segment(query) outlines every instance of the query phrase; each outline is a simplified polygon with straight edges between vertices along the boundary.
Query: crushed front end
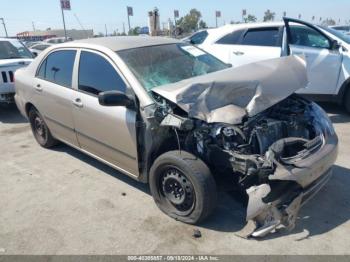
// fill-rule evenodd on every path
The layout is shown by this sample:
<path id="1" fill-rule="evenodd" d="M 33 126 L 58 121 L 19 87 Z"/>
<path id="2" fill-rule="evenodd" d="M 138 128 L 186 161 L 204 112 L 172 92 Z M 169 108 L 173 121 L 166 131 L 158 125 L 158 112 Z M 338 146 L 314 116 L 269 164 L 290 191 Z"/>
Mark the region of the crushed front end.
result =
<path id="1" fill-rule="evenodd" d="M 303 99 L 295 94 L 266 110 L 252 117 L 246 117 L 241 124 L 232 125 L 228 124 L 208 124 L 201 121 L 195 121 L 195 126 L 186 139 L 187 148 L 192 147 L 191 151 L 206 161 L 212 169 L 223 170 L 229 166 L 240 188 L 246 192 L 249 198 L 247 209 L 247 226 L 241 231 L 241 235 L 248 237 L 262 237 L 282 225 L 289 229 L 293 229 L 300 207 L 323 187 L 331 176 L 331 168 L 335 161 L 337 156 L 338 139 L 327 115 L 318 105 Z"/>

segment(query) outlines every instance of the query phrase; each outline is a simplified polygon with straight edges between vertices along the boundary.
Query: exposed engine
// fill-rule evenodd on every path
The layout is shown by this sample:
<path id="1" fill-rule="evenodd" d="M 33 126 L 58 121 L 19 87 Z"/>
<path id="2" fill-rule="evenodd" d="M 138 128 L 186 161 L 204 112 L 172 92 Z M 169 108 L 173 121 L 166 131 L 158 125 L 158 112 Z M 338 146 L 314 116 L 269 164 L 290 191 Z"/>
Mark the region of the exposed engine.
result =
<path id="1" fill-rule="evenodd" d="M 316 136 L 316 131 L 313 126 L 313 121 L 307 111 L 307 102 L 300 98 L 290 97 L 262 113 L 247 119 L 240 125 L 214 124 L 206 124 L 202 122 L 197 122 L 196 127 L 187 140 L 189 147 L 194 140 L 196 145 L 193 150 L 200 156 L 213 166 L 217 167 L 221 165 L 220 169 L 225 168 L 225 165 L 229 165 L 237 176 L 239 184 L 244 188 L 246 188 L 266 182 L 269 175 L 273 173 L 275 166 L 274 159 L 280 159 L 281 161 L 292 162 L 297 157 L 301 157 L 315 147 L 319 146 L 319 141 L 312 141 Z"/>

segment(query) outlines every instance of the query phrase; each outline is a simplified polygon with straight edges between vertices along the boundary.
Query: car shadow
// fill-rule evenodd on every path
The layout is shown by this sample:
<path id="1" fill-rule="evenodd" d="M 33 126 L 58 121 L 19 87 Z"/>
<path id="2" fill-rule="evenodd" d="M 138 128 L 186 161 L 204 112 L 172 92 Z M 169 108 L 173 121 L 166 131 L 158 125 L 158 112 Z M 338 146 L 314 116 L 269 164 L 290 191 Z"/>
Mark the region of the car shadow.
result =
<path id="1" fill-rule="evenodd" d="M 20 113 L 15 104 L 11 104 L 7 105 L 0 105 L 0 123 L 17 124 L 24 123 L 28 122 Z"/>
<path id="2" fill-rule="evenodd" d="M 350 192 L 347 187 L 350 183 L 350 169 L 335 165 L 333 171 L 333 177 L 328 183 L 312 200 L 302 207 L 296 224 L 296 228 L 290 232 L 283 228 L 261 239 L 262 240 L 277 238 L 281 237 L 285 235 L 307 232 L 307 236 L 302 237 L 300 240 L 328 232 L 346 222 L 350 219 Z M 246 214 L 246 200 L 241 193 L 234 191 L 221 191 L 218 195 L 218 204 L 213 214 L 197 227 L 204 228 L 217 231 L 237 234 L 246 224 L 245 218 Z M 56 151 L 66 153 L 82 161 L 127 184 L 141 191 L 146 194 L 151 195 L 148 185 L 139 182 L 119 172 L 105 164 L 67 145 L 61 144 L 52 149 Z"/>
<path id="3" fill-rule="evenodd" d="M 334 103 L 321 102 L 317 103 L 328 113 L 330 120 L 331 118 L 332 123 L 346 123 L 350 122 L 350 114 L 346 112 L 344 108 L 341 106 Z"/>
<path id="4" fill-rule="evenodd" d="M 84 162 L 89 165 L 94 167 L 115 178 L 131 186 L 136 188 L 145 193 L 150 195 L 151 194 L 149 190 L 148 185 L 137 181 L 130 177 L 97 160 L 78 150 L 74 148 L 64 144 L 60 144 L 50 149 L 58 152 L 62 152 L 70 155 L 77 159 L 78 159 Z"/>

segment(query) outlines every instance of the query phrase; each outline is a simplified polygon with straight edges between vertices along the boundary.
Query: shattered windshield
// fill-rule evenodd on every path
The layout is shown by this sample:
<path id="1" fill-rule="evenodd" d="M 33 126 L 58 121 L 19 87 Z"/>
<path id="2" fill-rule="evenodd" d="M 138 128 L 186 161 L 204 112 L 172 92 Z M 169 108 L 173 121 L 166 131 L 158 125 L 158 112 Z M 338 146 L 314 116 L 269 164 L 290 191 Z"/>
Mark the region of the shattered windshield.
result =
<path id="1" fill-rule="evenodd" d="M 225 69 L 229 67 L 229 66 L 211 55 L 189 44 L 169 44 L 167 45 L 151 46 L 119 51 L 118 54 L 127 65 L 147 91 L 148 91 L 155 87 L 180 81 L 186 79 Z"/>
<path id="2" fill-rule="evenodd" d="M 20 42 L 16 40 L 12 40 L 14 41 L 0 41 L 0 59 L 7 59 L 26 58 L 33 58 L 33 57 L 30 51 Z"/>

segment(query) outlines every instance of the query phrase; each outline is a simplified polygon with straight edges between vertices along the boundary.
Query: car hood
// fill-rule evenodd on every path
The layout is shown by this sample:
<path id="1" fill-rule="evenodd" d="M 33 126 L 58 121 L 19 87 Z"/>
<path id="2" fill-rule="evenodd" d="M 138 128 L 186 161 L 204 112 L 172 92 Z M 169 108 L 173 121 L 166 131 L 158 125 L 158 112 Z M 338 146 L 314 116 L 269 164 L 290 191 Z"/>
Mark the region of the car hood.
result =
<path id="1" fill-rule="evenodd" d="M 301 57 L 297 56 L 289 56 L 280 58 L 263 61 L 235 68 L 231 68 L 224 70 L 184 80 L 176 83 L 160 86 L 152 89 L 153 92 L 176 104 L 182 109 L 187 112 L 189 117 L 199 119 L 211 123 L 216 123 L 239 124 L 245 116 L 251 117 L 265 110 L 289 96 L 300 88 L 304 88 L 308 85 L 305 60 Z"/>
<path id="2" fill-rule="evenodd" d="M 33 61 L 33 59 L 27 58 L 20 58 L 18 59 L 0 59 L 0 68 L 9 67 L 20 67 L 28 65 Z"/>

